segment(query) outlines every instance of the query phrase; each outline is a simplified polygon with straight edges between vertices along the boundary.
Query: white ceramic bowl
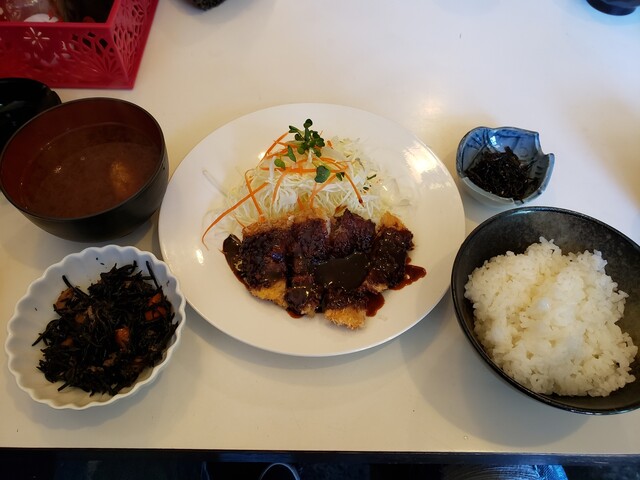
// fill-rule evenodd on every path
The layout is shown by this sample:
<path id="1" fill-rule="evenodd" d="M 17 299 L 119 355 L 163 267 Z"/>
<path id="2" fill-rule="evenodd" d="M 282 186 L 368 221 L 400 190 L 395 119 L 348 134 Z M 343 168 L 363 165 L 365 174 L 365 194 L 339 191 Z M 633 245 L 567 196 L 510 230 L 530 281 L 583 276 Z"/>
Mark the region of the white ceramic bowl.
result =
<path id="1" fill-rule="evenodd" d="M 8 357 L 8 367 L 15 377 L 19 387 L 26 392 L 36 401 L 58 409 L 72 409 L 79 410 L 112 403 L 137 392 L 145 386 L 151 384 L 168 363 L 180 339 L 185 322 L 185 311 L 186 301 L 180 289 L 179 283 L 166 264 L 158 259 L 151 253 L 129 246 L 108 245 L 103 247 L 90 247 L 78 253 L 68 255 L 59 262 L 47 268 L 41 277 L 33 282 L 15 308 L 14 314 L 8 323 L 8 335 L 5 347 Z M 99 280 L 100 273 L 109 271 L 114 265 L 123 266 L 137 261 L 138 268 L 147 274 L 146 261 L 150 264 L 154 275 L 172 305 L 178 325 L 161 361 L 154 367 L 145 369 L 134 384 L 113 396 L 106 394 L 90 394 L 78 388 L 68 387 L 58 392 L 62 382 L 50 383 L 37 367 L 42 356 L 42 343 L 31 346 L 49 322 L 56 317 L 52 305 L 66 286 L 62 279 L 63 274 L 74 285 L 85 291 L 89 285 Z"/>

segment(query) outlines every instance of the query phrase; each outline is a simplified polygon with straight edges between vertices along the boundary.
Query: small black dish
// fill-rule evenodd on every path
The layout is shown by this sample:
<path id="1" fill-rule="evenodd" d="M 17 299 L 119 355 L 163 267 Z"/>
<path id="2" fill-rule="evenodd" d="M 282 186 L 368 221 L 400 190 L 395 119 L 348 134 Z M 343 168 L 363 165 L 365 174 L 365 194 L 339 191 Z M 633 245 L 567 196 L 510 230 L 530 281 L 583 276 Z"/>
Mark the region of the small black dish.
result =
<path id="1" fill-rule="evenodd" d="M 640 0 L 586 0 L 591 6 L 600 11 L 611 15 L 622 16 L 630 14 L 634 12 L 636 8 L 640 6 Z"/>
<path id="2" fill-rule="evenodd" d="M 26 122 L 38 114 L 61 103 L 59 96 L 46 85 L 38 81 L 27 78 L 1 78 L 0 83 L 0 152 L 11 136 Z"/>
<path id="3" fill-rule="evenodd" d="M 453 303 L 458 322 L 467 338 L 484 362 L 505 381 L 523 393 L 547 405 L 575 413 L 601 415 L 622 413 L 640 408 L 640 352 L 630 368 L 636 380 L 604 397 L 550 395 L 537 393 L 523 386 L 506 374 L 491 358 L 474 331 L 474 311 L 472 303 L 464 296 L 466 283 L 474 269 L 482 266 L 485 261 L 507 252 L 522 253 L 530 245 L 539 241 L 540 235 L 552 241 L 562 249 L 563 253 L 599 250 L 607 263 L 606 272 L 618 285 L 619 289 L 627 293 L 624 317 L 616 324 L 630 335 L 635 345 L 640 345 L 640 285 L 637 280 L 640 269 L 640 246 L 620 232 L 598 220 L 578 212 L 552 207 L 520 207 L 503 212 L 488 219 L 473 230 L 462 244 L 455 259 L 452 271 L 451 288 Z"/>
<path id="4" fill-rule="evenodd" d="M 224 2 L 224 0 L 192 0 L 193 5 L 200 9 L 205 11 L 218 6 Z"/>

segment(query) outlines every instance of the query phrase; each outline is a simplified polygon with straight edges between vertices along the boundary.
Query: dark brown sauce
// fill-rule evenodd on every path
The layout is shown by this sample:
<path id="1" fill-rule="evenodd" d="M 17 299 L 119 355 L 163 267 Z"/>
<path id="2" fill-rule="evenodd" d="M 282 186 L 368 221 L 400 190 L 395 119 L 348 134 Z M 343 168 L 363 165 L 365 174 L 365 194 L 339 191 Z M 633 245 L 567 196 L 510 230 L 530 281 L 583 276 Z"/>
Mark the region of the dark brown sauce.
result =
<path id="1" fill-rule="evenodd" d="M 240 269 L 241 260 L 240 249 L 241 242 L 237 236 L 233 235 L 229 235 L 223 242 L 223 254 L 224 254 L 228 265 L 238 280 L 244 284 L 245 282 Z"/>
<path id="2" fill-rule="evenodd" d="M 27 209 L 36 214 L 65 218 L 81 217 L 107 210 L 117 205 L 137 192 L 146 183 L 158 166 L 159 148 L 148 137 L 141 132 L 123 124 L 107 123 L 75 129 L 65 133 L 51 142 L 29 163 L 22 180 L 22 199 Z"/>
<path id="3" fill-rule="evenodd" d="M 330 286 L 347 290 L 354 290 L 360 286 L 366 277 L 369 270 L 369 263 L 368 256 L 364 253 L 360 252 L 356 252 L 343 258 L 333 258 L 326 261 L 315 266 L 315 276 L 316 280 L 322 287 L 326 288 Z"/>
<path id="4" fill-rule="evenodd" d="M 299 319 L 297 318 L 301 318 L 305 315 L 300 314 L 296 312 L 291 309 L 286 309 L 287 313 L 293 318 Z"/>
<path id="5" fill-rule="evenodd" d="M 366 315 L 370 317 L 375 316 L 377 313 L 383 306 L 385 302 L 384 296 L 380 293 L 368 293 L 367 297 L 366 310 Z"/>
<path id="6" fill-rule="evenodd" d="M 426 269 L 422 267 L 409 264 L 407 264 L 405 268 L 405 275 L 403 280 L 397 285 L 391 288 L 394 290 L 399 290 L 409 285 L 426 276 Z"/>

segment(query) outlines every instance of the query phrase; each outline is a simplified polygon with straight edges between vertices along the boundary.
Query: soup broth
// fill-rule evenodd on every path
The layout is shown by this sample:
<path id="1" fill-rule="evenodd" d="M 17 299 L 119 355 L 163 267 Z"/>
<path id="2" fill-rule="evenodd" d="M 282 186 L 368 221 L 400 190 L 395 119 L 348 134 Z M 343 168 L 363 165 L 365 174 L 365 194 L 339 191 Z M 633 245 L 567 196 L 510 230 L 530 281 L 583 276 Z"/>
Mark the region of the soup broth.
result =
<path id="1" fill-rule="evenodd" d="M 51 142 L 33 159 L 25 170 L 22 182 L 22 199 L 26 208 L 35 214 L 67 218 L 81 217 L 101 212 L 117 205 L 136 193 L 147 181 L 157 168 L 160 151 L 158 146 L 142 132 L 121 124 L 109 123 L 80 128 L 67 132 Z"/>

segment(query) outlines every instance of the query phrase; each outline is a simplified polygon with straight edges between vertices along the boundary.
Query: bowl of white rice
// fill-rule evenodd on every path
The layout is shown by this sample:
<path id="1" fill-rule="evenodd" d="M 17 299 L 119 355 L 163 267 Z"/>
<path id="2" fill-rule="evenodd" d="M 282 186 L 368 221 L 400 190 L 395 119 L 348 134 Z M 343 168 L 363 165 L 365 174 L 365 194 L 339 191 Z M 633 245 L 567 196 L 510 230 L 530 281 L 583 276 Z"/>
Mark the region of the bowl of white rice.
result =
<path id="1" fill-rule="evenodd" d="M 640 282 L 640 246 L 627 236 L 598 220 L 577 212 L 551 207 L 524 207 L 510 210 L 491 217 L 476 228 L 461 245 L 453 266 L 451 287 L 455 312 L 465 335 L 484 361 L 501 377 L 520 391 L 548 405 L 577 413 L 592 414 L 610 414 L 627 412 L 640 407 Z"/>

